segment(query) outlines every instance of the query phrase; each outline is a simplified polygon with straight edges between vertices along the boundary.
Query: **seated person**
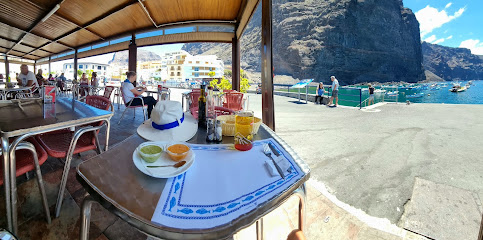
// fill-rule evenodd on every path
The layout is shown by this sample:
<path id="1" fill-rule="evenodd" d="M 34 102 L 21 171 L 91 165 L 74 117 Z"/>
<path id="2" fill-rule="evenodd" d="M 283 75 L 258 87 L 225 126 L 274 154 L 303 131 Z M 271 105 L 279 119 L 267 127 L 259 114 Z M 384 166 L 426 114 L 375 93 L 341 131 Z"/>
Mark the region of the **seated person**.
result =
<path id="1" fill-rule="evenodd" d="M 132 99 L 132 102 L 130 106 L 142 106 L 142 102 L 140 98 L 134 98 L 141 95 L 147 90 L 146 87 L 140 88 L 135 88 L 133 84 L 132 83 L 137 80 L 136 79 L 136 72 L 132 71 L 130 71 L 126 73 L 127 77 L 127 79 L 121 84 L 122 92 L 124 98 L 127 105 Z M 147 96 L 149 97 L 142 97 L 143 100 L 145 105 L 148 105 L 148 118 L 150 118 L 153 107 L 156 105 L 157 101 L 151 96 Z"/>
<path id="2" fill-rule="evenodd" d="M 46 81 L 43 77 L 42 75 L 43 73 L 42 69 L 39 69 L 37 74 L 36 77 L 36 78 L 38 85 L 44 85 L 44 84 Z"/>
<path id="3" fill-rule="evenodd" d="M 29 86 L 28 87 L 38 88 L 39 86 L 36 77 L 33 72 L 32 72 L 28 70 L 28 66 L 24 64 L 23 63 L 20 67 L 20 71 L 21 71 L 18 77 L 18 84 L 21 86 L 25 87 Z"/>
<path id="4" fill-rule="evenodd" d="M 80 90 L 80 94 L 81 96 L 85 96 L 88 95 L 89 90 L 88 87 L 90 84 L 89 80 L 86 75 L 86 73 L 82 73 L 82 75 L 79 82 Z"/>

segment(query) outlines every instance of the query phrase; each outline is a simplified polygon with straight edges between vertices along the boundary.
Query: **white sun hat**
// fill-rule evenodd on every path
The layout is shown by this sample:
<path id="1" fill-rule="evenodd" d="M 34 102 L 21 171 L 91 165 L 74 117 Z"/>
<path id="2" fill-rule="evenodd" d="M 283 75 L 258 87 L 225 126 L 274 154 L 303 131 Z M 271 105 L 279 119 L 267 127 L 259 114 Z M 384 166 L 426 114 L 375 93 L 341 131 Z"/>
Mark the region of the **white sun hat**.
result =
<path id="1" fill-rule="evenodd" d="M 196 134 L 198 127 L 197 120 L 189 113 L 184 113 L 180 102 L 174 101 L 158 101 L 151 114 L 151 119 L 147 120 L 140 125 L 137 130 L 138 134 L 145 139 L 152 141 L 188 141 Z"/>

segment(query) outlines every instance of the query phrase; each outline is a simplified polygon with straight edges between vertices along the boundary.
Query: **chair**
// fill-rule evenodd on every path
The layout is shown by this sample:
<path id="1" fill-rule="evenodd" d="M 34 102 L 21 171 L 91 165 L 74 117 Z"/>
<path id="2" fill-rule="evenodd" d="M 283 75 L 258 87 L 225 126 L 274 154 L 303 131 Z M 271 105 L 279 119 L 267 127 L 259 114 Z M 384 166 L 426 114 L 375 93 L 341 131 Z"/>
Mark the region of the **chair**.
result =
<path id="1" fill-rule="evenodd" d="M 106 124 L 102 121 L 87 125 L 85 125 L 73 132 L 68 129 L 60 130 L 53 132 L 36 135 L 37 142 L 38 141 L 46 151 L 48 155 L 57 158 L 65 158 L 65 164 L 64 168 L 56 206 L 56 217 L 59 216 L 64 194 L 66 184 L 72 158 L 72 155 L 92 150 L 96 150 L 99 155 L 102 151 L 98 137 L 98 131 Z M 101 96 L 86 96 L 86 104 L 90 105 L 103 110 L 108 110 L 112 106 L 110 100 Z"/>
<path id="2" fill-rule="evenodd" d="M 146 114 L 144 106 L 145 108 L 146 104 L 145 106 L 142 96 L 138 96 L 132 99 L 128 102 L 126 103 L 125 97 L 124 95 L 122 86 L 121 86 L 120 90 L 123 102 L 126 107 L 126 109 L 124 110 L 120 119 L 118 122 L 118 126 L 119 125 L 127 109 L 130 108 L 134 109 L 134 117 L 135 119 L 136 111 L 135 113 L 136 108 L 142 108 L 143 112 L 144 120 L 146 120 Z M 131 106 L 132 101 L 137 98 L 141 99 L 142 105 L 135 106 Z"/>
<path id="3" fill-rule="evenodd" d="M 32 137 L 20 142 L 15 150 L 16 166 L 16 178 L 31 171 L 35 170 L 38 185 L 42 200 L 47 222 L 50 224 L 51 222 L 49 207 L 42 178 L 40 167 L 47 159 L 48 157 L 46 152 L 35 139 Z M 3 180 L 4 176 L 3 165 L 0 165 L 0 186 L 3 185 Z M 3 154 L 0 150 L 0 156 Z"/>
<path id="4" fill-rule="evenodd" d="M 243 109 L 243 93 L 235 92 L 229 92 L 225 94 L 225 98 L 223 103 L 223 107 L 230 109 L 234 111 L 239 111 Z"/>
<path id="5" fill-rule="evenodd" d="M 218 106 L 215 106 L 215 110 L 216 116 L 225 115 L 231 115 L 235 113 L 233 110 L 226 108 Z M 198 108 L 190 108 L 190 111 L 192 115 L 195 119 L 198 119 Z"/>
<path id="6" fill-rule="evenodd" d="M 108 98 L 106 99 L 110 99 L 112 93 L 114 89 L 114 87 L 112 86 L 106 86 L 104 92 L 103 97 Z"/>

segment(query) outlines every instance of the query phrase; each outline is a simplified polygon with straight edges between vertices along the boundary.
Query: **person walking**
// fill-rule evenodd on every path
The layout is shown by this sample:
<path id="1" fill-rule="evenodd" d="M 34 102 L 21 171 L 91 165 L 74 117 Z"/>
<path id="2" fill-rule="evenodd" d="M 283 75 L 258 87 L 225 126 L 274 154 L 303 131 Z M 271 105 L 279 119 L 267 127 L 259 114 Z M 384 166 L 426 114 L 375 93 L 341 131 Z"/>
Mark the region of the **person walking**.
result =
<path id="1" fill-rule="evenodd" d="M 322 82 L 320 82 L 317 87 L 316 95 L 315 100 L 315 104 L 323 104 L 323 97 L 324 91 L 325 93 L 324 87 Z"/>
<path id="2" fill-rule="evenodd" d="M 334 97 L 335 99 L 335 105 L 333 106 L 337 107 L 338 103 L 338 97 L 339 83 L 335 76 L 331 76 L 332 86 L 332 94 L 329 100 L 329 104 L 327 105 L 332 105 L 333 101 Z"/>
<path id="3" fill-rule="evenodd" d="M 369 89 L 369 93 L 370 95 L 368 99 L 368 105 L 374 104 L 374 92 L 375 88 L 371 85 L 373 84 L 368 84 Z"/>

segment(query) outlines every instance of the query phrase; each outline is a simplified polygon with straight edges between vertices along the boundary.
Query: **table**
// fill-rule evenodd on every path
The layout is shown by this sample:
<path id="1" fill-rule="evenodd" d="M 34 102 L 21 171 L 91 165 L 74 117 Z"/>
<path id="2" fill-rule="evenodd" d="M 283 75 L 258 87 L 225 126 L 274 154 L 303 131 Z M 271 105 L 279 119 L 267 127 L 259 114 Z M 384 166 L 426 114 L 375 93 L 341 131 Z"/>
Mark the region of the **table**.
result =
<path id="1" fill-rule="evenodd" d="M 79 126 L 104 120 L 107 127 L 106 132 L 106 140 L 105 151 L 108 151 L 108 143 L 110 127 L 110 120 L 114 113 L 110 111 L 101 110 L 71 98 L 58 98 L 55 104 L 43 104 L 40 99 L 29 99 L 15 100 L 8 104 L 4 104 L 0 105 L 0 130 L 3 154 L 4 179 L 4 184 L 6 200 L 6 212 L 8 225 L 8 229 L 15 234 L 17 233 L 17 209 L 15 149 L 21 141 L 27 138 L 38 134 L 66 128 Z M 16 137 L 12 143 L 9 143 L 9 139 Z"/>
<path id="2" fill-rule="evenodd" d="M 91 195 L 85 198 L 82 206 L 81 233 L 81 239 L 87 239 L 92 202 L 99 202 L 102 206 L 145 233 L 164 239 L 223 239 L 231 236 L 236 232 L 260 219 L 265 215 L 280 205 L 292 195 L 296 194 L 300 198 L 299 211 L 299 227 L 303 229 L 305 201 L 305 181 L 309 180 L 310 172 L 308 167 L 286 143 L 282 140 L 270 129 L 262 124 L 254 140 L 273 138 L 291 155 L 302 170 L 302 177 L 271 200 L 261 204 L 248 213 L 227 224 L 212 229 L 190 229 L 170 228 L 156 224 L 151 220 L 167 180 L 153 178 L 145 175 L 134 166 L 132 159 L 132 153 L 137 146 L 146 140 L 135 134 L 118 144 L 114 148 L 80 164 L 77 169 L 77 178 Z M 205 143 L 206 131 L 199 129 L 197 133 L 188 143 Z M 233 143 L 233 137 L 224 137 L 222 143 Z"/>
<path id="3" fill-rule="evenodd" d="M 148 90 L 145 92 L 149 95 L 147 96 L 151 96 L 151 94 L 157 94 L 157 100 L 159 101 L 161 96 L 161 100 L 170 100 L 170 90 L 168 89 L 164 89 L 160 92 L 159 90 Z M 165 97 L 162 96 L 164 95 Z"/>
<path id="4" fill-rule="evenodd" d="M 8 99 L 6 98 L 9 93 L 25 91 L 27 91 L 31 90 L 31 87 L 25 87 L 17 86 L 10 88 L 8 88 L 4 86 L 5 87 L 0 87 L 1 94 L 1 98 L 0 99 L 6 99 L 4 100 Z"/>

